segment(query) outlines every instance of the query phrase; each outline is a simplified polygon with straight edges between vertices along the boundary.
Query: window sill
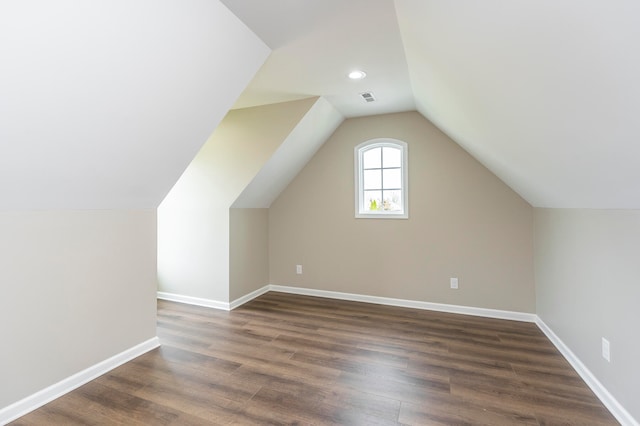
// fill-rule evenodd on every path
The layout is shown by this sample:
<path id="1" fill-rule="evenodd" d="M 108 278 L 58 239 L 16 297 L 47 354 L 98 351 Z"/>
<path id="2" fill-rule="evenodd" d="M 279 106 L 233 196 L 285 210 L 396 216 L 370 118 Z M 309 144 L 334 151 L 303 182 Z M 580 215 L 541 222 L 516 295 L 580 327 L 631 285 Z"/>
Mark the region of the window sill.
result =
<path id="1" fill-rule="evenodd" d="M 372 213 L 366 214 L 356 213 L 355 216 L 356 219 L 408 219 L 408 213 L 391 214 L 393 213 L 382 213 L 378 214 Z"/>

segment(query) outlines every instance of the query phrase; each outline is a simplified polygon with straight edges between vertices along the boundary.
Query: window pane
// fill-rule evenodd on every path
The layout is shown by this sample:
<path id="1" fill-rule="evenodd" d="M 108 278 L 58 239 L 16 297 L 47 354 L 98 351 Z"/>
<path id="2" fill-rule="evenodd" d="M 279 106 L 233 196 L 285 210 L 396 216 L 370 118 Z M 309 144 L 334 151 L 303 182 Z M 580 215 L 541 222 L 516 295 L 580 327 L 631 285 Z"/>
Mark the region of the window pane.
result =
<path id="1" fill-rule="evenodd" d="M 364 191 L 363 206 L 365 212 L 372 211 L 377 211 L 382 209 L 382 191 Z"/>
<path id="2" fill-rule="evenodd" d="M 383 147 L 383 168 L 396 167 L 401 167 L 401 163 L 402 157 L 400 149 L 389 147 Z"/>
<path id="3" fill-rule="evenodd" d="M 356 218 L 408 218 L 406 205 L 407 195 L 405 186 L 407 177 L 406 151 L 407 143 L 386 138 L 379 138 L 364 142 L 358 145 L 354 151 L 355 157 L 355 176 Z"/>
<path id="4" fill-rule="evenodd" d="M 381 168 L 381 148 L 378 147 L 368 150 L 363 153 L 363 169 L 377 168 Z"/>
<path id="5" fill-rule="evenodd" d="M 384 191 L 383 196 L 382 209 L 386 211 L 401 211 L 403 206 L 402 195 L 402 191 Z"/>
<path id="6" fill-rule="evenodd" d="M 364 182 L 363 187 L 365 190 L 378 189 L 382 189 L 381 170 L 364 170 L 363 174 Z"/>
<path id="7" fill-rule="evenodd" d="M 398 189 L 402 188 L 402 180 L 401 169 L 384 169 L 383 172 L 383 177 L 384 189 Z"/>

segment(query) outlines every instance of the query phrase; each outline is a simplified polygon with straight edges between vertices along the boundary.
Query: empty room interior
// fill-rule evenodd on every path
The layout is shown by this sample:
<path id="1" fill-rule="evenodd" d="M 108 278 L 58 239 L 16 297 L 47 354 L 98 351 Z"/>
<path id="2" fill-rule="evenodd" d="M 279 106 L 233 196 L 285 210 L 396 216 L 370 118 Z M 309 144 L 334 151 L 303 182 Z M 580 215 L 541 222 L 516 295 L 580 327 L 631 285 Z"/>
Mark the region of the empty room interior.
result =
<path id="1" fill-rule="evenodd" d="M 640 424 L 640 340 L 640 119 L 640 3 L 630 0 L 597 1 L 293 0 L 125 0 L 0 1 L 0 392 L 0 424 Z"/>

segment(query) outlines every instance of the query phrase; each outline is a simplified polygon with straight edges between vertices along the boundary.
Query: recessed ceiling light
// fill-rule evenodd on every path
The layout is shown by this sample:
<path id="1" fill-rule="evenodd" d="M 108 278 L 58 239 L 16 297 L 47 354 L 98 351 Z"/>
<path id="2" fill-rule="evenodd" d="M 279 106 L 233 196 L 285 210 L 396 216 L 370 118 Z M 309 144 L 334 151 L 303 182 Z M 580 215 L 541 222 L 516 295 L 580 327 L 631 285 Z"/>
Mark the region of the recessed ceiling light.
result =
<path id="1" fill-rule="evenodd" d="M 357 80 L 362 79 L 366 77 L 366 73 L 364 71 L 358 70 L 354 70 L 349 73 L 348 76 L 350 79 Z"/>

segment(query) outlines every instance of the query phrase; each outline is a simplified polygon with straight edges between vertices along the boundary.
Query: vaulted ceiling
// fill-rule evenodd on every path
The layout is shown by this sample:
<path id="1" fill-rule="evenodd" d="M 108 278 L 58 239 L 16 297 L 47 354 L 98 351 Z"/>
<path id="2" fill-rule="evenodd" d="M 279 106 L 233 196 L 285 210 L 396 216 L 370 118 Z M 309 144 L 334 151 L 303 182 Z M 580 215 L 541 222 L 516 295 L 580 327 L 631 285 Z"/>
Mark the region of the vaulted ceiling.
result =
<path id="1" fill-rule="evenodd" d="M 0 2 L 0 210 L 156 208 L 270 53 L 270 49 L 221 3 L 207 0 L 114 0 L 28 0 Z"/>
<path id="2" fill-rule="evenodd" d="M 640 4 L 634 0 L 547 0 L 516 2 L 501 0 L 221 0 L 126 0 L 29 0 L 0 2 L 0 209 L 85 208 L 155 208 L 229 109 L 320 95 L 346 117 L 417 109 L 531 203 L 541 207 L 640 208 L 639 161 L 640 63 Z M 349 81 L 345 75 L 356 67 L 368 72 L 361 81 Z M 359 95 L 370 90 L 377 100 L 366 104 Z"/>
<path id="3" fill-rule="evenodd" d="M 417 109 L 514 189 L 534 206 L 580 208 L 640 208 L 640 120 L 636 116 L 640 111 L 640 24 L 640 3 L 632 0 L 586 0 L 509 2 L 502 0 L 465 1 L 427 0 L 221 0 L 274 51 L 236 103 L 236 108 L 312 96 L 323 96 L 347 117 Z M 366 79 L 350 82 L 345 75 L 355 67 L 366 71 Z M 359 93 L 373 91 L 377 102 L 365 103 Z"/>

